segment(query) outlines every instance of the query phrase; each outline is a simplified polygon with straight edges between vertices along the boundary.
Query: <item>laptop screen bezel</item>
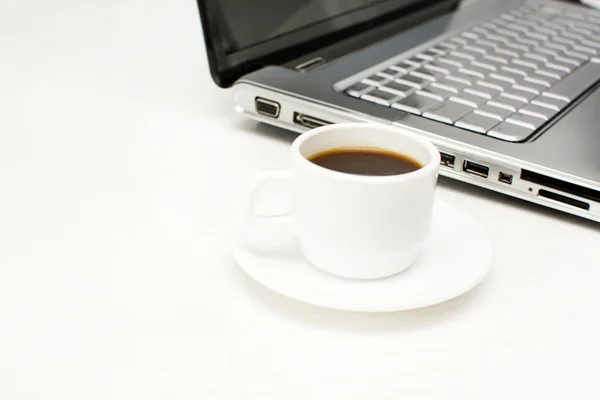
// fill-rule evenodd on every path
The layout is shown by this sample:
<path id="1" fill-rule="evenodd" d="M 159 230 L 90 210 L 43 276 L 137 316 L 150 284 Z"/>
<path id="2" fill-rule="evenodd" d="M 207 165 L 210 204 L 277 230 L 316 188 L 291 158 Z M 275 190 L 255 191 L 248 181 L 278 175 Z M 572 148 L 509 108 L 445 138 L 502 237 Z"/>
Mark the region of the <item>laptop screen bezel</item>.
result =
<path id="1" fill-rule="evenodd" d="M 222 87 L 229 87 L 242 76 L 267 65 L 280 65 L 298 58 L 302 55 L 314 51 L 320 47 L 328 45 L 368 30 L 377 24 L 388 22 L 401 17 L 406 17 L 406 13 L 418 11 L 450 1 L 457 3 L 461 0 L 411 0 L 403 1 L 401 9 L 395 0 L 388 1 L 350 12 L 311 25 L 243 49 L 227 53 L 221 44 L 223 40 L 219 31 L 218 27 L 221 22 L 215 12 L 215 8 L 210 8 L 215 0 L 197 0 L 199 9 L 209 65 L 212 77 L 216 84 Z"/>

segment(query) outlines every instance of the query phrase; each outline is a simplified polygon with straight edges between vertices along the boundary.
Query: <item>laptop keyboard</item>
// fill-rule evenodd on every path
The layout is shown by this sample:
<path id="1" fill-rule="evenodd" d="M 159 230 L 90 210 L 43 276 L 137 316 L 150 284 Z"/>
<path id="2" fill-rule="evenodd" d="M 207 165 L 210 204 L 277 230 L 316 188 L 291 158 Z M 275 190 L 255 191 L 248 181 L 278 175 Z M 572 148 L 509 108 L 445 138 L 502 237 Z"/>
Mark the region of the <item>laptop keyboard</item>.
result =
<path id="1" fill-rule="evenodd" d="M 410 58 L 389 66 L 347 88 L 345 93 L 363 100 L 404 111 L 470 131 L 511 142 L 522 142 L 600 79 L 600 13 L 579 13 L 556 7 L 538 4 L 517 9 L 445 39 Z"/>

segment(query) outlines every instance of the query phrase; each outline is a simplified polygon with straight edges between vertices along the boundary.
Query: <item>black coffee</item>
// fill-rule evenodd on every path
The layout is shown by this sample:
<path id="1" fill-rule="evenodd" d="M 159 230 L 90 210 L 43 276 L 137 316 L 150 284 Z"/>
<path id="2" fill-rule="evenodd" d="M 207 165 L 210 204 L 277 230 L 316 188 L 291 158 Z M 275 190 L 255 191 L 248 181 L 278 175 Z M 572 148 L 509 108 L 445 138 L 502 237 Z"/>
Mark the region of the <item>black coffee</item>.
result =
<path id="1" fill-rule="evenodd" d="M 322 167 L 335 171 L 352 174 L 372 176 L 384 176 L 405 174 L 420 169 L 422 166 L 417 161 L 407 156 L 387 150 L 372 148 L 337 148 L 318 153 L 308 158 L 310 161 Z"/>

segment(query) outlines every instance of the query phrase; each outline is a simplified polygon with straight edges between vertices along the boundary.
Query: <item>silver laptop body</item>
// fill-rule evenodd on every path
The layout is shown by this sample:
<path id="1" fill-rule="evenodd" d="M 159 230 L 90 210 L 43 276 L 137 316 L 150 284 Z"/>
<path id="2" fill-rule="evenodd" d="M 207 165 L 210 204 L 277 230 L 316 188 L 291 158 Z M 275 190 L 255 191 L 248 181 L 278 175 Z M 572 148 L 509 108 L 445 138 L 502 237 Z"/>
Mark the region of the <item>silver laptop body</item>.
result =
<path id="1" fill-rule="evenodd" d="M 282 64 L 265 66 L 240 77 L 232 84 L 236 110 L 248 117 L 293 131 L 300 132 L 325 124 L 357 121 L 396 125 L 413 130 L 432 141 L 442 153 L 442 175 L 600 222 L 600 12 L 567 2 L 512 0 L 507 1 L 481 0 L 457 9 L 452 4 L 432 18 L 420 15 L 418 9 L 406 15 L 401 29 L 394 32 L 394 21 L 385 23 L 357 35 L 302 54 Z M 205 9 L 204 25 L 212 23 Z M 211 34 L 205 25 L 205 40 Z M 382 39 L 377 29 L 385 31 Z"/>

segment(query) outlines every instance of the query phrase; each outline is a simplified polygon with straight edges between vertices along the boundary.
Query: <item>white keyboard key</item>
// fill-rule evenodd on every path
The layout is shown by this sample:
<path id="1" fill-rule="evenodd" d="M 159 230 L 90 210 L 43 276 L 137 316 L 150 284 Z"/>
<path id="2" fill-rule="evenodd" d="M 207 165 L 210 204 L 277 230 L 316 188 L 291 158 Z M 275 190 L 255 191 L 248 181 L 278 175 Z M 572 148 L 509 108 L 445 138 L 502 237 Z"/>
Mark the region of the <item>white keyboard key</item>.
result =
<path id="1" fill-rule="evenodd" d="M 417 89 L 421 89 L 429 83 L 429 81 L 420 77 L 412 75 L 405 75 L 401 77 L 396 79 L 397 81 L 406 85 L 411 86 Z"/>
<path id="2" fill-rule="evenodd" d="M 411 94 L 416 90 L 414 87 L 406 85 L 396 81 L 385 83 L 385 84 L 379 87 L 379 89 L 388 92 L 393 93 L 399 95 L 403 97 L 407 97 Z"/>
<path id="3" fill-rule="evenodd" d="M 438 55 L 442 55 L 442 56 L 448 53 L 448 50 L 443 48 L 434 46 L 429 49 L 429 51 L 434 53 Z"/>
<path id="4" fill-rule="evenodd" d="M 368 84 L 362 83 L 356 83 L 346 89 L 346 93 L 351 96 L 354 97 L 360 97 L 364 94 L 374 90 L 374 87 Z"/>
<path id="5" fill-rule="evenodd" d="M 498 33 L 506 37 L 515 38 L 515 37 L 519 37 L 520 34 L 521 33 L 502 28 L 498 28 L 500 29 L 496 29 L 496 33 Z"/>
<path id="6" fill-rule="evenodd" d="M 517 90 L 529 92 L 538 95 L 547 89 L 547 87 L 538 83 L 530 82 L 524 80 L 524 81 L 518 84 L 513 85 L 512 88 Z"/>
<path id="7" fill-rule="evenodd" d="M 529 68 L 534 68 L 532 69 L 539 68 L 540 64 L 540 63 L 533 60 L 523 59 L 515 59 L 511 62 L 518 67 L 515 68 L 519 68 L 519 66 L 523 66 Z"/>
<path id="8" fill-rule="evenodd" d="M 509 62 L 509 60 L 504 57 L 500 57 L 496 55 L 494 55 L 488 54 L 481 59 L 484 61 L 492 61 L 500 65 L 507 65 Z"/>
<path id="9" fill-rule="evenodd" d="M 432 70 L 426 69 L 424 67 L 420 67 L 420 68 L 414 70 L 410 72 L 410 75 L 416 76 L 430 81 L 435 81 L 439 79 L 443 74 L 439 72 L 436 72 Z"/>
<path id="10" fill-rule="evenodd" d="M 595 49 L 590 47 L 578 45 L 572 46 L 572 48 L 578 52 L 588 54 L 595 55 L 599 52 Z"/>
<path id="11" fill-rule="evenodd" d="M 448 99 L 451 101 L 464 104 L 469 106 L 473 108 L 476 108 L 481 105 L 485 103 L 487 99 L 486 98 L 463 92 L 452 96 Z"/>
<path id="12" fill-rule="evenodd" d="M 453 82 L 435 82 L 430 85 L 429 88 L 438 88 L 447 91 L 455 93 L 460 93 L 461 89 L 455 87 L 455 85 L 451 84 Z"/>
<path id="13" fill-rule="evenodd" d="M 570 46 L 574 45 L 578 42 L 575 39 L 562 37 L 563 36 L 557 36 L 553 38 L 553 40 L 554 42 Z"/>
<path id="14" fill-rule="evenodd" d="M 476 40 L 478 40 L 480 37 L 481 36 L 473 32 L 465 31 L 466 32 L 462 32 L 461 35 L 469 39 Z"/>
<path id="15" fill-rule="evenodd" d="M 519 56 L 519 52 L 514 50 L 512 50 L 505 48 L 498 48 L 495 52 L 501 56 L 502 56 L 510 58 L 516 58 Z"/>
<path id="16" fill-rule="evenodd" d="M 387 83 L 390 82 L 390 79 L 379 75 L 374 75 L 369 77 L 362 80 L 361 82 L 365 84 L 375 86 L 379 86 Z"/>
<path id="17" fill-rule="evenodd" d="M 458 67 L 448 64 L 444 64 L 437 62 L 432 62 L 427 64 L 426 64 L 422 67 L 426 69 L 426 70 L 430 70 L 446 75 L 451 73 L 457 70 Z"/>
<path id="18" fill-rule="evenodd" d="M 597 50 L 600 49 L 600 42 L 595 40 L 586 39 L 579 41 L 584 45 L 593 48 Z"/>
<path id="19" fill-rule="evenodd" d="M 549 38 L 548 36 L 541 33 L 530 31 L 532 32 L 525 33 L 525 37 L 526 36 L 529 38 L 544 42 L 545 40 L 546 42 Z"/>
<path id="20" fill-rule="evenodd" d="M 572 69 L 573 69 L 580 66 L 583 62 L 583 60 L 576 58 L 569 58 L 561 56 L 556 56 L 553 61 L 557 61 L 562 64 L 568 66 Z"/>
<path id="21" fill-rule="evenodd" d="M 485 36 L 486 39 L 491 41 L 505 45 L 506 43 L 510 42 L 510 39 L 506 37 L 500 35 L 494 34 L 489 34 Z"/>
<path id="22" fill-rule="evenodd" d="M 529 83 L 533 83 L 544 86 L 547 88 L 551 87 L 553 85 L 553 81 L 545 77 L 541 76 L 527 76 L 529 77 L 525 77 L 523 81 L 525 82 L 525 84 Z"/>
<path id="23" fill-rule="evenodd" d="M 506 118 L 506 122 L 517 125 L 527 128 L 535 130 L 545 122 L 544 119 L 524 114 L 516 113 Z"/>
<path id="24" fill-rule="evenodd" d="M 467 51 L 470 53 L 478 53 L 482 55 L 483 55 L 487 54 L 487 50 L 485 48 L 475 45 L 467 45 L 462 48 L 463 51 Z"/>
<path id="25" fill-rule="evenodd" d="M 546 63 L 545 67 L 551 70 L 558 70 L 566 73 L 570 73 L 572 70 L 572 66 L 567 65 L 560 62 L 559 62 L 555 59 L 554 61 Z"/>
<path id="26" fill-rule="evenodd" d="M 562 51 L 568 51 L 570 46 L 560 43 L 554 43 L 550 41 L 546 42 L 545 41 L 544 45 L 549 48 Z"/>
<path id="27" fill-rule="evenodd" d="M 501 64 L 494 62 L 494 61 L 482 59 L 483 60 L 476 61 L 472 61 L 470 66 L 476 67 L 477 68 L 481 70 L 487 70 L 486 74 L 487 76 L 487 72 L 492 71 L 496 71 L 500 68 Z M 469 67 L 468 65 L 467 68 Z"/>
<path id="28" fill-rule="evenodd" d="M 529 47 L 526 45 L 519 43 L 514 42 L 510 42 L 506 44 L 506 47 L 511 50 L 515 50 L 517 51 L 524 52 L 529 51 Z M 519 39 L 518 38 L 518 37 L 514 39 L 513 40 Z"/>
<path id="29" fill-rule="evenodd" d="M 476 26 L 470 29 L 472 31 L 481 35 L 485 35 L 484 36 L 491 33 L 491 31 L 481 26 Z"/>
<path id="30" fill-rule="evenodd" d="M 534 39 L 523 37 L 514 38 L 514 39 L 516 43 L 524 45 L 531 47 L 535 47 L 539 46 L 540 42 Z"/>
<path id="31" fill-rule="evenodd" d="M 390 79 L 394 79 L 406 73 L 397 69 L 389 68 L 386 69 L 377 73 L 376 75 L 378 75 L 384 78 Z"/>
<path id="32" fill-rule="evenodd" d="M 467 38 L 461 37 L 453 37 L 449 40 L 461 46 L 468 44 L 471 40 Z"/>
<path id="33" fill-rule="evenodd" d="M 412 57 L 404 61 L 404 62 L 409 63 L 417 67 L 421 66 L 425 61 L 425 60 L 415 57 Z"/>
<path id="34" fill-rule="evenodd" d="M 519 81 L 523 78 L 521 75 L 516 75 L 502 71 L 502 73 L 491 73 L 489 76 L 490 79 L 492 79 L 500 81 L 508 82 L 510 84 L 507 86 L 511 86 Z"/>
<path id="35" fill-rule="evenodd" d="M 455 89 L 457 93 L 461 91 L 465 88 L 471 86 L 470 84 L 467 84 L 463 81 L 459 79 L 452 76 L 448 77 L 447 75 L 447 78 L 437 82 L 436 83 L 431 85 L 439 86 L 437 85 L 439 84 L 446 87 L 454 88 Z"/>
<path id="36" fill-rule="evenodd" d="M 526 114 L 535 117 L 540 118 L 547 121 L 555 115 L 557 112 L 548 108 L 533 104 L 528 104 L 518 110 L 519 113 Z"/>
<path id="37" fill-rule="evenodd" d="M 484 134 L 500 122 L 496 119 L 491 118 L 487 116 L 472 113 L 467 115 L 455 123 L 454 125 L 461 128 L 473 131 Z"/>
<path id="38" fill-rule="evenodd" d="M 425 51 L 416 55 L 415 57 L 423 60 L 430 61 L 434 60 L 437 55 L 438 54 L 429 51 Z"/>
<path id="39" fill-rule="evenodd" d="M 419 67 L 421 65 L 418 63 L 412 62 L 408 60 L 404 60 L 394 65 L 390 66 L 390 68 L 405 71 L 410 71 Z"/>
<path id="40" fill-rule="evenodd" d="M 567 29 L 569 30 L 563 30 L 561 33 L 562 36 L 569 38 L 575 39 L 576 41 L 585 40 L 585 36 L 581 35 L 582 34 L 571 32 L 572 28 Z"/>
<path id="41" fill-rule="evenodd" d="M 459 74 L 468 75 L 467 79 L 473 79 L 477 78 L 482 79 L 486 77 L 489 71 L 479 68 L 475 66 L 471 65 L 471 66 L 460 68 L 458 71 Z"/>
<path id="42" fill-rule="evenodd" d="M 414 114 L 420 114 L 436 105 L 440 104 L 440 100 L 429 97 L 417 94 L 413 94 L 413 95 L 395 102 L 391 105 L 393 109 L 394 108 Z"/>
<path id="43" fill-rule="evenodd" d="M 438 62 L 442 64 L 450 65 L 458 68 L 462 67 L 464 65 L 468 64 L 468 60 L 451 56 L 445 56 L 437 59 Z"/>
<path id="44" fill-rule="evenodd" d="M 511 87 L 512 83 L 502 80 L 498 80 L 489 78 L 485 80 L 477 80 L 476 85 L 487 87 L 500 91 L 502 91 L 506 89 Z"/>
<path id="45" fill-rule="evenodd" d="M 475 42 L 475 45 L 479 48 L 486 50 L 486 53 L 493 52 L 496 48 L 497 50 L 499 44 L 488 40 L 483 39 Z"/>
<path id="46" fill-rule="evenodd" d="M 562 100 L 557 99 L 549 97 L 540 96 L 532 100 L 530 104 L 537 105 L 543 107 L 548 108 L 557 112 L 561 110 L 566 107 L 568 103 Z"/>
<path id="47" fill-rule="evenodd" d="M 472 85 L 472 78 L 471 76 L 467 76 L 460 74 L 461 75 L 457 74 L 453 75 L 447 75 L 445 78 L 445 82 L 453 81 L 451 82 L 456 83 L 463 85 L 459 87 L 463 87 L 470 86 Z"/>
<path id="48" fill-rule="evenodd" d="M 549 48 L 542 46 L 538 47 L 536 47 L 531 50 L 532 52 L 546 54 L 544 55 L 549 55 L 554 57 L 559 55 L 559 51 L 554 49 Z"/>
<path id="49" fill-rule="evenodd" d="M 465 63 L 466 62 L 476 60 L 478 56 L 469 52 L 463 51 L 451 51 L 450 54 L 452 56 L 459 59 L 463 59 Z"/>
<path id="50" fill-rule="evenodd" d="M 562 79 L 567 73 L 563 71 L 549 68 L 543 68 L 545 69 L 540 68 L 540 69 L 535 70 L 535 74 L 539 75 L 543 75 L 545 77 L 549 77 L 558 80 Z"/>
<path id="51" fill-rule="evenodd" d="M 496 107 L 488 104 L 485 104 L 474 110 L 474 113 L 492 118 L 501 121 L 513 113 L 513 111 L 503 108 Z"/>
<path id="52" fill-rule="evenodd" d="M 523 102 L 528 102 L 532 99 L 536 97 L 536 94 L 532 93 L 528 91 L 524 91 L 517 89 L 512 88 L 505 91 L 500 94 L 500 97 L 506 97 L 522 101 Z"/>
<path id="53" fill-rule="evenodd" d="M 496 98 L 488 101 L 487 104 L 493 106 L 507 109 L 513 112 L 515 112 L 520 108 L 525 105 L 525 102 L 516 99 L 500 97 L 496 97 Z"/>
<path id="54" fill-rule="evenodd" d="M 465 115 L 473 111 L 473 108 L 463 104 L 451 102 L 447 102 L 441 106 L 430 111 L 425 112 L 423 115 L 424 117 L 428 118 L 449 124 L 452 124 L 461 118 Z"/>
<path id="55" fill-rule="evenodd" d="M 582 28 L 578 21 L 575 27 L 570 27 L 570 31 L 581 35 L 585 38 L 586 37 L 590 37 L 595 33 L 591 30 Z M 586 39 L 581 39 L 580 42 L 582 42 Z"/>
<path id="56" fill-rule="evenodd" d="M 552 60 L 552 56 L 545 54 L 534 52 L 527 52 L 522 55 L 526 59 L 530 59 L 535 60 L 541 62 L 547 62 Z"/>
<path id="57" fill-rule="evenodd" d="M 441 47 L 448 50 L 448 51 L 453 50 L 455 50 L 460 47 L 460 45 L 456 43 L 446 41 L 444 42 L 438 43 L 437 46 Z"/>
<path id="58" fill-rule="evenodd" d="M 417 91 L 418 94 L 430 97 L 437 99 L 440 101 L 448 100 L 447 99 L 455 93 L 448 91 L 432 86 L 427 87 L 427 88 L 420 90 Z"/>
<path id="59" fill-rule="evenodd" d="M 481 86 L 476 84 L 474 87 L 470 88 L 466 88 L 465 87 L 464 92 L 485 98 L 489 100 L 497 96 L 500 92 L 499 90 L 490 88 L 489 87 Z"/>
<path id="60" fill-rule="evenodd" d="M 533 133 L 534 129 L 527 128 L 517 125 L 511 124 L 507 122 L 503 122 L 493 127 L 489 132 L 488 130 L 487 135 L 495 138 L 511 142 L 519 142 L 523 141 Z"/>
<path id="61" fill-rule="evenodd" d="M 584 61 L 588 59 L 590 57 L 587 55 L 582 53 L 571 51 L 563 51 L 563 54 L 568 57 L 578 59 Z"/>
<path id="62" fill-rule="evenodd" d="M 361 95 L 361 98 L 368 101 L 386 106 L 388 106 L 395 101 L 401 97 L 396 94 L 384 91 L 377 89 L 371 91 Z"/>
<path id="63" fill-rule="evenodd" d="M 498 73 L 498 74 L 506 77 L 510 77 L 515 80 L 519 80 L 528 75 L 528 73 L 525 67 L 521 66 L 518 68 L 510 66 L 503 66 Z M 531 72 L 532 71 L 534 70 L 530 68 Z"/>

